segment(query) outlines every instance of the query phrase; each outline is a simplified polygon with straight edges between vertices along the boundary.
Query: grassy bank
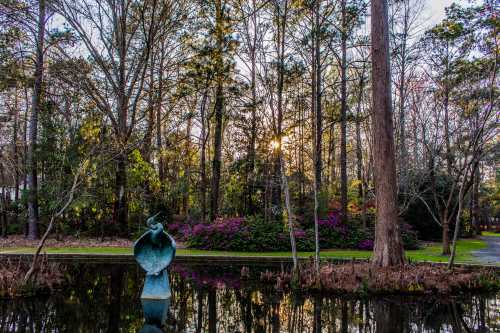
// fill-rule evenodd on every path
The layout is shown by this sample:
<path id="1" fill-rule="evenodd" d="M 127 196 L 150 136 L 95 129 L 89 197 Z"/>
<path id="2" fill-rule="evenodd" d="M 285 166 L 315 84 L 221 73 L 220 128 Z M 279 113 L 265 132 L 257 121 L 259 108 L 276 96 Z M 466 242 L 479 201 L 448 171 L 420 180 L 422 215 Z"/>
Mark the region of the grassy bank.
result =
<path id="1" fill-rule="evenodd" d="M 44 251 L 49 254 L 96 254 L 119 255 L 132 255 L 132 249 L 124 247 L 66 247 L 62 248 L 54 247 L 47 247 Z M 214 251 L 190 249 L 178 249 L 177 254 L 183 256 L 214 256 L 243 257 L 247 256 L 260 257 L 290 257 L 290 252 L 240 252 Z M 428 245 L 421 249 L 417 250 L 405 251 L 410 261 L 421 262 L 446 262 L 449 257 L 441 255 L 441 245 L 436 243 Z M 457 242 L 457 255 L 456 262 L 461 263 L 479 263 L 472 253 L 488 246 L 484 241 L 477 239 L 464 239 Z M 324 250 L 320 253 L 323 258 L 345 259 L 366 259 L 370 257 L 372 251 L 350 250 Z M 27 247 L 13 247 L 0 250 L 0 253 L 33 253 L 35 248 Z M 299 252 L 299 257 L 309 257 L 313 255 L 313 252 Z"/>

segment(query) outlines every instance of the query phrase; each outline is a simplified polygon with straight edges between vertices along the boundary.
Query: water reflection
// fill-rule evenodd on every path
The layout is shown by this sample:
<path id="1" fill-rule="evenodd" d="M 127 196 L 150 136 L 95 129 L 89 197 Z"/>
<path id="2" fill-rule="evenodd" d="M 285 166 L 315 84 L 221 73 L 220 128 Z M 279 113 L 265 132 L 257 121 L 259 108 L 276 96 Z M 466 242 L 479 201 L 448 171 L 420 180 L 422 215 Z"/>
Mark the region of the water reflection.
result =
<path id="1" fill-rule="evenodd" d="M 167 317 L 169 312 L 170 304 L 170 299 L 161 299 L 155 300 L 145 299 L 141 299 L 143 314 L 145 323 L 143 327 L 140 331 L 142 333 L 157 333 L 164 332 L 162 329 L 166 323 Z"/>
<path id="2" fill-rule="evenodd" d="M 141 304 L 140 295 L 143 273 L 134 265 L 99 266 L 92 265 L 78 265 L 70 267 L 68 274 L 73 277 L 73 287 L 62 290 L 54 296 L 12 301 L 0 301 L 0 332 L 161 332 L 165 333 L 182 332 L 258 333 L 333 332 L 500 332 L 500 295 L 472 295 L 448 299 L 393 297 L 366 299 L 345 298 L 322 295 L 303 295 L 279 291 L 273 286 L 263 285 L 256 279 L 240 279 L 240 266 L 223 270 L 219 267 L 203 268 L 176 265 L 171 273 L 172 298 L 169 303 Z"/>

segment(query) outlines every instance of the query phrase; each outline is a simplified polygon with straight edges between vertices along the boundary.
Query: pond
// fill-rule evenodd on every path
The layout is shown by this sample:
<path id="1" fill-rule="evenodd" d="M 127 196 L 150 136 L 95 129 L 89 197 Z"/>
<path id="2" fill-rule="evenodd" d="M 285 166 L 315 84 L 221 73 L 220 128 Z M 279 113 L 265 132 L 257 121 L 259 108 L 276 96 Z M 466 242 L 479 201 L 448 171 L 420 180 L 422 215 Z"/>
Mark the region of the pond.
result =
<path id="1" fill-rule="evenodd" d="M 67 273 L 71 278 L 70 286 L 58 291 L 51 296 L 12 300 L 0 300 L 0 332 L 213 332 L 224 333 L 249 332 L 470 332 L 500 332 L 500 294 L 466 295 L 451 298 L 433 297 L 387 297 L 363 298 L 343 297 L 336 295 L 304 295 L 281 291 L 274 286 L 260 282 L 266 270 L 279 268 L 254 267 L 242 276 L 242 266 L 223 267 L 219 266 L 177 264 L 172 265 L 170 275 L 173 292 L 166 323 L 162 329 L 149 327 L 143 328 L 144 322 L 140 299 L 144 273 L 134 264 L 75 264 L 67 267 Z"/>

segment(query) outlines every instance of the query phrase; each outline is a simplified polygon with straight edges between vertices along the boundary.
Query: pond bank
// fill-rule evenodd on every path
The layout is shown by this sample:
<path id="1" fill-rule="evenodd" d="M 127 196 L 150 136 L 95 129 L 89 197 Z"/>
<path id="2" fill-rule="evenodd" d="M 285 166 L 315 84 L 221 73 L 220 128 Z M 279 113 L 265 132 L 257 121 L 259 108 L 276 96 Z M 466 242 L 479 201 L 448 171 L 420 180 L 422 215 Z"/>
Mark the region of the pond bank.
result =
<path id="1" fill-rule="evenodd" d="M 116 260 L 121 261 L 133 261 L 131 247 L 117 246 L 81 246 L 61 247 L 51 244 L 43 250 L 51 258 L 61 260 L 74 258 L 76 260 L 95 259 L 101 261 Z M 265 261 L 288 262 L 291 256 L 290 252 L 243 252 L 213 251 L 190 249 L 178 249 L 177 255 L 180 259 L 191 260 L 204 260 L 225 262 L 230 261 L 245 261 L 254 262 Z M 457 253 L 456 262 L 460 264 L 476 264 L 481 265 L 485 264 L 474 253 L 488 248 L 488 244 L 480 239 L 462 239 L 457 244 Z M 441 256 L 441 244 L 435 243 L 418 250 L 405 251 L 410 262 L 425 262 L 444 263 L 448 261 L 448 256 Z M 331 260 L 367 260 L 371 255 L 371 251 L 351 250 L 332 250 L 321 250 L 321 258 Z M 0 259 L 18 256 L 28 256 L 34 252 L 34 247 L 18 246 L 0 248 Z M 298 252 L 299 258 L 308 258 L 315 255 L 311 252 Z M 489 265 L 495 265 L 500 267 L 500 259 L 496 262 L 490 262 Z"/>

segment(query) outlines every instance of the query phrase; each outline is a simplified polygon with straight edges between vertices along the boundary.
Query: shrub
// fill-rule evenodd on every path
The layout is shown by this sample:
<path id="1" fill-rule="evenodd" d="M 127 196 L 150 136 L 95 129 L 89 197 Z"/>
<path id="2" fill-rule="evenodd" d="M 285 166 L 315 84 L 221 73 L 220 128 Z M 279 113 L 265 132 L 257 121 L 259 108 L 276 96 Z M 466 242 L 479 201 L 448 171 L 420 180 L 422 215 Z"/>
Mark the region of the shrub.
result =
<path id="1" fill-rule="evenodd" d="M 220 218 L 211 224 L 180 225 L 174 224 L 168 226 L 168 230 L 173 233 L 180 239 L 186 242 L 189 247 L 210 250 L 247 251 L 253 252 L 264 251 L 290 251 L 290 244 L 289 233 L 286 225 L 275 222 L 267 222 L 257 216 L 243 218 Z M 318 221 L 320 237 L 320 248 L 325 249 L 337 248 L 373 250 L 373 229 L 366 230 L 355 224 L 349 225 L 342 223 L 338 213 L 332 212 L 325 218 Z M 315 243 L 314 228 L 303 229 L 296 226 L 294 232 L 298 251 L 314 251 Z M 418 248 L 417 233 L 406 224 L 402 229 L 405 248 L 412 249 Z"/>

